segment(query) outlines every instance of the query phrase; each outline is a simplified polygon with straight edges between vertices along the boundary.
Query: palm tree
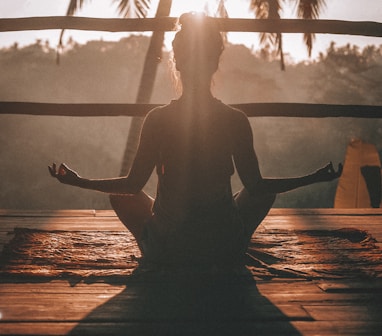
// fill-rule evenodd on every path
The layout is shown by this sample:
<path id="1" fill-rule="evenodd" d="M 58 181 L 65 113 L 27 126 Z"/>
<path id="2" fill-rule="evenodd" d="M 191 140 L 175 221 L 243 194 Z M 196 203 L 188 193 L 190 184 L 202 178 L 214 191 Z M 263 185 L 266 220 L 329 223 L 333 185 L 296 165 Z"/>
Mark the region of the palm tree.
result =
<path id="1" fill-rule="evenodd" d="M 139 18 L 146 17 L 147 13 L 150 8 L 151 0 L 113 0 L 113 2 L 118 2 L 119 14 L 125 17 L 135 17 Z M 91 0 L 87 1 L 83 0 L 70 0 L 66 14 L 66 16 L 73 16 L 77 11 L 81 9 L 83 5 L 87 2 L 91 2 Z M 65 30 L 63 29 L 60 34 L 57 52 L 57 57 L 56 61 L 59 65 L 59 56 L 62 49 L 63 45 L 62 41 Z"/>
<path id="2" fill-rule="evenodd" d="M 153 32 L 146 56 L 138 92 L 136 99 L 136 103 L 148 103 L 151 97 L 155 80 L 157 70 L 158 62 L 161 58 L 162 49 L 164 38 L 164 32 Z M 142 118 L 138 117 L 134 117 L 131 121 L 129 132 L 120 174 L 123 175 L 127 174 L 136 151 L 142 122 Z M 151 4 L 151 0 L 118 0 L 118 4 L 119 14 L 125 17 L 136 17 L 141 18 L 146 16 Z M 157 8 L 156 17 L 169 16 L 172 4 L 172 0 L 160 0 Z M 70 0 L 66 15 L 69 16 L 74 15 L 84 4 L 86 0 Z M 58 48 L 62 48 L 62 41 L 64 30 L 62 30 L 60 36 Z"/>
<path id="3" fill-rule="evenodd" d="M 162 57 L 162 49 L 164 41 L 164 31 L 155 31 L 152 35 L 149 46 L 147 51 L 137 96 L 136 103 L 148 103 L 150 100 L 152 95 L 158 64 Z M 125 175 L 128 173 L 137 149 L 143 118 L 141 117 L 134 117 L 131 121 L 130 127 L 120 174 Z M 160 0 L 155 17 L 160 17 L 169 16 L 172 4 L 172 0 Z"/>
<path id="4" fill-rule="evenodd" d="M 276 20 L 280 19 L 280 12 L 282 9 L 281 2 L 286 2 L 286 0 L 250 0 L 250 9 L 254 12 L 257 19 L 271 19 Z M 288 0 L 290 3 L 295 2 L 297 7 L 297 17 L 303 19 L 318 19 L 321 9 L 325 6 L 326 2 L 325 0 Z M 281 69 L 285 71 L 285 65 L 283 56 L 282 37 L 282 33 L 262 33 L 260 36 L 260 42 L 263 44 L 267 43 L 277 46 L 277 53 L 280 55 Z M 304 33 L 304 40 L 307 47 L 309 56 L 311 55 L 314 37 L 314 34 L 308 33 Z"/>

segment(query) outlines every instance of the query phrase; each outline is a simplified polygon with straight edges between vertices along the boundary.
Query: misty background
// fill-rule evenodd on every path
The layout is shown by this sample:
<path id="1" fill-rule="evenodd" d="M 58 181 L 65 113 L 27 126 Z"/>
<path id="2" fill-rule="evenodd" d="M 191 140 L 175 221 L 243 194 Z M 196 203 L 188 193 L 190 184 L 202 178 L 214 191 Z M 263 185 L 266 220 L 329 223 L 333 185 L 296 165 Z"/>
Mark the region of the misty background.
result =
<path id="1" fill-rule="evenodd" d="M 110 209 L 108 195 L 63 185 L 50 177 L 47 166 L 54 162 L 65 162 L 82 176 L 92 178 L 114 177 L 119 175 L 130 123 L 130 117 L 66 117 L 11 115 L 0 115 L 0 209 Z M 214 94 L 225 103 L 274 102 L 284 102 L 382 105 L 382 46 L 369 46 L 362 49 L 352 45 L 340 46 L 333 44 L 316 61 L 294 64 L 290 61 L 285 72 L 280 71 L 280 64 L 268 47 L 254 52 L 242 45 L 227 44 L 213 87 Z M 39 40 L 33 44 L 21 48 L 16 44 L 12 47 L 0 49 L 0 101 L 13 101 L 63 103 L 134 103 L 137 92 L 149 38 L 141 35 L 132 35 L 117 42 L 92 41 L 82 46 L 70 40 L 60 58 L 60 65 L 56 66 L 56 50 L 47 43 Z M 336 165 L 344 160 L 347 146 L 351 139 L 358 138 L 376 145 L 382 155 L 382 119 L 332 118 L 293 118 L 259 117 L 250 119 L 254 134 L 254 145 L 260 162 L 262 174 L 266 177 L 286 177 L 303 175 L 312 172 L 331 161 Z M 337 183 L 333 181 L 303 188 L 278 196 L 275 207 L 332 207 Z M 165 51 L 158 70 L 152 103 L 167 103 L 177 96 L 169 60 L 171 56 Z M 155 175 L 144 189 L 155 196 Z M 233 182 L 234 191 L 241 188 L 240 182 L 234 175 Z"/>

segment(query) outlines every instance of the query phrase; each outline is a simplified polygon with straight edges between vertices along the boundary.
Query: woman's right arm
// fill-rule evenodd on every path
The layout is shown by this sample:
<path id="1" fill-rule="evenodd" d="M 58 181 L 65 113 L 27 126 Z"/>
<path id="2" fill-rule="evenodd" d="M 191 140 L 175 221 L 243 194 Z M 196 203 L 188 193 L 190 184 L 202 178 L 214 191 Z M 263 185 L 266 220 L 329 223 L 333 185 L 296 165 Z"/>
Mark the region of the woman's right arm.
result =
<path id="1" fill-rule="evenodd" d="M 154 168 L 158 143 L 158 139 L 154 134 L 157 127 L 155 119 L 150 113 L 146 118 L 142 128 L 139 146 L 133 163 L 130 171 L 127 176 L 121 177 L 102 179 L 89 179 L 81 177 L 78 173 L 71 169 L 66 164 L 61 164 L 58 169 L 55 163 L 48 167 L 51 175 L 62 183 L 86 189 L 88 189 L 113 194 L 135 194 L 142 190 L 150 176 Z"/>

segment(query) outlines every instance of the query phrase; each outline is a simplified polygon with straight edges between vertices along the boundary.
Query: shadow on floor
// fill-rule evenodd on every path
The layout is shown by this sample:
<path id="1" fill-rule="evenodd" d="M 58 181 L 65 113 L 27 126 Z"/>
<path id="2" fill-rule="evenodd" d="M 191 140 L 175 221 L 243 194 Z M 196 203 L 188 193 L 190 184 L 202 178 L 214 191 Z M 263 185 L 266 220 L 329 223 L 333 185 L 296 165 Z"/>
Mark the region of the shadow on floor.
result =
<path id="1" fill-rule="evenodd" d="M 207 335 L 301 335 L 290 323 L 290 318 L 284 314 L 273 304 L 259 293 L 255 281 L 246 279 L 214 277 L 208 276 L 195 278 L 183 276 L 183 279 L 165 278 L 143 281 L 128 280 L 125 290 L 94 310 L 71 331 L 70 335 L 196 335 L 200 336 Z"/>

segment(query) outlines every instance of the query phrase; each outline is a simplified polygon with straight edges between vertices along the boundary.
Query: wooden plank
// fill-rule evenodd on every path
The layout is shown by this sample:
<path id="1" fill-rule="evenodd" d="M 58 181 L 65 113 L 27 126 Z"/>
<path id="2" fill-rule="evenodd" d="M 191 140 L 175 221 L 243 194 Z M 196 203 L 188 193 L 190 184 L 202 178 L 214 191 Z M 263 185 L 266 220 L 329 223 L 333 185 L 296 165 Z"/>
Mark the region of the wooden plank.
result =
<path id="1" fill-rule="evenodd" d="M 292 215 L 307 216 L 319 216 L 323 215 L 330 216 L 339 216 L 343 215 L 350 216 L 352 215 L 357 216 L 366 216 L 370 215 L 375 216 L 382 216 L 382 208 L 350 208 L 346 209 L 326 208 L 272 208 L 267 216 L 288 216 Z M 0 217 L 9 217 L 7 216 L 16 217 L 75 217 L 86 216 L 92 217 L 96 216 L 101 217 L 105 217 L 116 216 L 114 210 L 88 209 L 71 209 L 49 210 L 45 209 L 37 210 L 4 209 L 0 209 Z"/>
<path id="2" fill-rule="evenodd" d="M 382 314 L 380 311 L 380 306 L 374 305 L 368 305 L 366 304 L 354 306 L 344 305 L 334 303 L 334 304 L 318 306 L 319 305 L 303 305 L 304 309 L 312 316 L 314 320 L 327 321 L 381 321 Z"/>
<path id="3" fill-rule="evenodd" d="M 76 210 L 69 209 L 59 210 L 29 210 L 7 209 L 0 209 L 0 220 L 2 216 L 3 217 L 95 217 L 96 211 L 91 209 L 87 210 L 86 209 Z"/>
<path id="4" fill-rule="evenodd" d="M 297 216 L 292 215 L 288 216 L 278 216 L 266 217 L 263 222 L 263 225 L 276 225 L 291 224 L 299 226 L 318 225 L 322 225 L 323 230 L 328 227 L 338 228 L 350 225 L 360 225 L 360 228 L 365 227 L 365 228 L 371 225 L 381 225 L 381 217 L 377 216 L 324 216 L 326 215 L 318 216 Z"/>
<path id="5" fill-rule="evenodd" d="M 62 16 L 54 16 L 52 17 L 36 17 L 16 18 L 0 19 L 0 31 L 44 30 L 47 29 L 67 29 L 99 31 L 120 32 L 135 31 L 133 32 L 152 31 L 174 31 L 176 27 L 177 18 L 172 18 L 168 17 L 162 18 L 117 19 L 107 19 L 80 17 Z M 216 22 L 222 31 L 249 32 L 297 33 L 322 33 L 356 35 L 382 37 L 382 24 L 377 22 L 370 22 L 331 20 L 275 19 L 249 19 L 211 18 L 210 20 Z"/>
<path id="6" fill-rule="evenodd" d="M 301 335 L 309 336 L 314 335 L 330 336 L 337 335 L 357 336 L 362 335 L 372 335 L 379 336 L 382 329 L 382 322 L 374 321 L 301 321 L 283 322 L 275 321 L 271 323 L 259 321 L 255 323 L 243 323 L 237 324 L 230 322 L 216 324 L 212 323 L 197 324 L 173 322 L 175 323 L 157 323 L 153 324 L 143 323 L 93 323 L 85 322 L 80 324 L 71 322 L 16 323 L 0 323 L 0 335 L 65 335 L 69 334 L 74 335 L 138 335 L 143 336 L 180 334 L 185 336 L 192 335 L 278 335 L 286 336 Z"/>
<path id="7" fill-rule="evenodd" d="M 50 335 L 55 336 L 67 335 L 79 324 L 76 322 L 42 322 L 38 323 L 22 322 L 2 322 L 0 325 L 0 334 L 3 335 Z M 94 325 L 94 334 L 92 335 L 98 334 L 96 330 L 100 330 L 98 325 Z"/>
<path id="8" fill-rule="evenodd" d="M 309 118 L 341 117 L 364 118 L 382 118 L 382 106 L 362 105 L 311 104 L 301 103 L 248 103 L 246 104 L 231 104 L 231 106 L 240 109 L 249 117 L 286 117 Z M 48 116 L 70 116 L 85 117 L 108 116 L 145 116 L 151 109 L 164 104 L 90 104 L 83 103 L 77 104 L 41 103 L 29 102 L 14 102 L 2 101 L 0 104 L 0 114 L 18 114 Z"/>
<path id="9" fill-rule="evenodd" d="M 373 285 L 371 281 L 366 282 L 352 281 L 354 282 L 343 281 L 331 282 L 329 281 L 314 283 L 310 281 L 297 281 L 293 280 L 287 281 L 273 280 L 271 281 L 263 281 L 257 284 L 257 288 L 261 294 L 272 302 L 302 302 L 346 301 L 381 301 L 381 286 Z M 22 297 L 29 298 L 35 298 L 41 295 L 63 294 L 92 295 L 114 295 L 119 294 L 126 289 L 126 285 L 112 285 L 104 283 L 96 283 L 88 284 L 81 282 L 71 286 L 67 281 L 59 280 L 55 280 L 47 283 L 2 283 L 0 286 L 0 291 L 2 298 L 18 298 Z M 143 283 L 140 287 L 144 288 Z"/>
<path id="10" fill-rule="evenodd" d="M 382 329 L 382 322 L 378 321 L 365 321 L 356 320 L 352 321 L 322 321 L 306 322 L 302 321 L 290 322 L 293 326 L 299 333 L 299 335 L 318 335 L 327 336 L 340 335 L 353 336 L 366 335 L 373 336 L 371 335 L 379 336 Z"/>
<path id="11" fill-rule="evenodd" d="M 98 217 L 116 217 L 116 214 L 114 210 L 95 210 L 95 215 Z"/>
<path id="12" fill-rule="evenodd" d="M 203 297 L 188 295 L 187 290 L 171 292 L 171 287 L 165 288 L 165 296 L 161 293 L 151 293 L 147 287 L 125 289 L 121 294 L 112 293 L 92 294 L 63 293 L 51 295 L 51 293 L 26 295 L 22 297 L 18 295 L 5 295 L 4 300 L 0 304 L 0 310 L 2 314 L 2 322 L 17 321 L 21 322 L 42 321 L 80 321 L 86 319 L 106 322 L 112 320 L 116 322 L 131 321 L 144 321 L 149 322 L 174 320 L 175 321 L 199 321 L 205 319 L 207 315 L 209 319 L 223 321 L 227 319 L 233 319 L 241 321 L 288 320 L 311 320 L 309 314 L 297 304 L 283 303 L 275 305 L 260 297 L 245 298 L 245 303 L 236 298 L 236 303 L 228 292 L 219 293 L 228 297 L 219 297 L 206 292 L 207 300 Z M 158 291 L 164 287 L 157 287 Z M 158 300 L 154 304 L 153 299 Z"/>
<path id="13" fill-rule="evenodd" d="M 47 323 L 4 323 L 0 324 L 0 333 L 3 335 L 64 335 L 68 334 L 73 335 L 107 335 L 122 336 L 129 335 L 150 336 L 155 335 L 159 336 L 178 335 L 188 336 L 207 335 L 215 336 L 232 335 L 283 335 L 294 336 L 301 335 L 294 326 L 290 322 L 274 321 L 272 323 L 261 321 L 256 321 L 256 323 L 247 322 L 235 323 L 231 321 L 208 322 L 206 321 L 195 323 L 189 322 L 189 323 L 174 321 L 175 322 L 149 323 L 136 322 L 128 323 L 115 323 L 83 322 L 79 324 L 71 322 L 65 323 L 59 323 L 55 322 Z M 321 323 L 318 327 L 322 326 Z"/>
<path id="14" fill-rule="evenodd" d="M 366 289 L 366 294 L 361 289 L 358 293 L 346 290 L 342 292 L 316 293 L 300 293 L 296 291 L 289 293 L 284 292 L 280 293 L 264 294 L 264 297 L 277 307 L 282 306 L 287 307 L 291 306 L 316 305 L 320 306 L 333 304 L 333 301 L 342 306 L 351 305 L 361 305 L 368 301 L 368 304 L 379 305 L 382 298 L 381 291 L 377 292 L 371 292 Z M 55 290 L 40 290 L 29 293 L 25 288 L 13 293 L 7 288 L 13 288 L 9 286 L 4 289 L 0 288 L 0 292 L 3 300 L 7 302 L 9 307 L 18 303 L 22 302 L 26 304 L 31 304 L 36 300 L 43 300 L 47 297 L 51 299 L 53 297 L 59 300 L 70 300 L 74 304 L 80 304 L 84 300 L 97 300 L 100 302 L 105 299 L 111 299 L 120 293 L 118 300 L 124 299 L 125 301 L 128 297 L 136 298 L 138 294 L 130 293 L 121 293 L 123 289 L 103 289 L 95 288 L 83 289 L 77 288 L 74 290 L 65 290 L 65 288 L 58 288 Z M 1 284 L 0 287 L 4 287 L 8 284 Z"/>
<path id="15" fill-rule="evenodd" d="M 37 282 L 5 283 L 1 283 L 0 288 L 0 292 L 3 295 L 13 294 L 24 295 L 28 296 L 30 294 L 51 294 L 74 293 L 78 294 L 113 293 L 119 293 L 126 288 L 126 284 L 113 285 L 105 283 L 92 283 L 90 284 L 82 282 L 79 282 L 72 286 L 68 281 L 60 280 L 53 280 L 45 283 L 43 282 Z"/>
<path id="16" fill-rule="evenodd" d="M 367 293 L 382 293 L 382 279 L 376 279 L 373 281 L 344 281 L 336 282 L 326 281 L 317 285 L 324 291 L 330 293 L 360 293 L 358 292 Z"/>
<path id="17" fill-rule="evenodd" d="M 296 208 L 272 208 L 267 216 L 274 216 L 272 215 L 281 216 L 288 216 L 292 215 L 307 216 L 319 216 L 323 215 L 330 216 L 339 216 L 343 215 L 350 216 L 354 215 L 355 216 L 382 216 L 382 208 L 348 208 L 344 209 L 338 208 L 300 208 L 302 209 Z"/>
<path id="18" fill-rule="evenodd" d="M 4 231 L 8 232 L 17 227 L 51 230 L 83 230 L 87 231 L 100 230 L 111 231 L 120 230 L 124 231 L 126 229 L 117 217 L 52 217 L 50 218 L 46 217 L 4 217 L 0 219 L 0 231 Z"/>
<path id="19" fill-rule="evenodd" d="M 164 306 L 160 309 L 156 308 L 152 310 L 147 306 L 137 303 L 129 305 L 125 304 L 120 306 L 114 305 L 109 305 L 104 301 L 98 300 L 74 302 L 69 299 L 65 300 L 54 297 L 53 299 L 44 301 L 39 300 L 17 304 L 11 302 L 9 306 L 5 307 L 0 306 L 2 310 L 2 323 L 7 322 L 15 322 L 74 321 L 79 322 L 89 320 L 99 322 L 105 322 L 112 321 L 115 323 L 140 321 L 147 323 L 156 323 L 160 321 L 193 321 L 198 322 L 207 318 L 213 321 L 236 320 L 241 322 L 248 321 L 271 321 L 310 320 L 312 319 L 305 309 L 296 305 L 285 305 L 281 304 L 276 307 L 272 304 L 255 307 L 248 311 L 237 313 L 231 311 L 225 312 L 218 307 L 216 312 L 195 309 L 169 308 Z M 104 307 L 98 308 L 102 303 L 105 303 Z"/>
<path id="20" fill-rule="evenodd" d="M 0 217 L 0 222 L 5 223 L 24 223 L 22 222 L 29 223 L 61 223 L 83 223 L 87 222 L 94 223 L 101 223 L 105 222 L 106 223 L 117 222 L 118 220 L 117 216 L 111 217 L 112 216 L 107 217 L 93 216 L 56 216 L 58 217 L 40 216 L 31 217 L 25 216 L 12 216 L 8 217 L 4 216 L 5 217 Z"/>
<path id="21" fill-rule="evenodd" d="M 342 305 L 360 305 L 366 302 L 378 305 L 381 301 L 382 297 L 380 290 L 378 293 L 372 292 L 365 293 L 362 291 L 354 293 L 352 292 L 344 292 L 312 294 L 308 293 L 298 293 L 297 291 L 290 293 L 281 293 L 267 294 L 264 296 L 274 304 L 278 305 L 282 303 L 296 304 L 303 305 L 309 304 L 310 305 L 324 305 L 336 303 Z"/>
<path id="22" fill-rule="evenodd" d="M 16 228 L 24 228 L 44 230 L 51 231 L 57 230 L 74 231 L 111 231 L 115 232 L 122 231 L 126 231 L 128 230 L 119 223 L 110 224 L 103 226 L 101 225 L 103 224 L 91 223 L 78 224 L 74 223 L 51 223 L 47 224 L 41 223 L 39 225 L 35 224 L 29 224 L 31 225 L 23 224 L 15 225 L 11 223 L 8 225 L 2 225 L 0 231 L 8 233 L 11 232 Z"/>
<path id="23" fill-rule="evenodd" d="M 322 290 L 317 286 L 315 282 L 307 281 L 301 281 L 291 280 L 287 281 L 283 279 L 279 280 L 269 281 L 257 281 L 257 288 L 262 295 L 265 295 L 277 293 L 289 293 L 293 292 L 315 294 L 322 294 Z"/>
<path id="24" fill-rule="evenodd" d="M 365 228 L 365 229 L 372 225 L 380 226 L 381 222 L 381 218 L 376 216 L 343 216 L 339 217 L 330 216 L 332 217 L 318 216 L 313 217 L 291 216 L 281 216 L 277 217 L 275 216 L 271 218 L 265 218 L 263 222 L 263 226 L 272 225 L 280 225 L 279 229 L 283 229 L 282 224 L 289 225 L 294 225 L 297 230 L 301 227 L 306 227 L 308 230 L 310 225 L 319 225 L 322 229 L 333 228 L 333 229 L 338 228 L 357 225 L 360 229 Z"/>
<path id="25" fill-rule="evenodd" d="M 133 323 L 95 323 L 85 322 L 81 323 L 65 322 L 23 323 L 0 323 L 0 335 L 66 335 L 70 333 L 72 335 L 131 335 L 167 335 L 175 333 L 183 335 L 276 335 L 324 335 L 374 335 L 379 336 L 382 328 L 382 322 L 374 321 L 300 321 L 282 322 L 278 321 L 268 322 L 258 321 L 255 323 L 238 323 L 228 322 L 216 324 L 217 323 L 181 323 L 177 322 L 171 323 L 157 323 L 153 324 L 133 322 Z"/>

